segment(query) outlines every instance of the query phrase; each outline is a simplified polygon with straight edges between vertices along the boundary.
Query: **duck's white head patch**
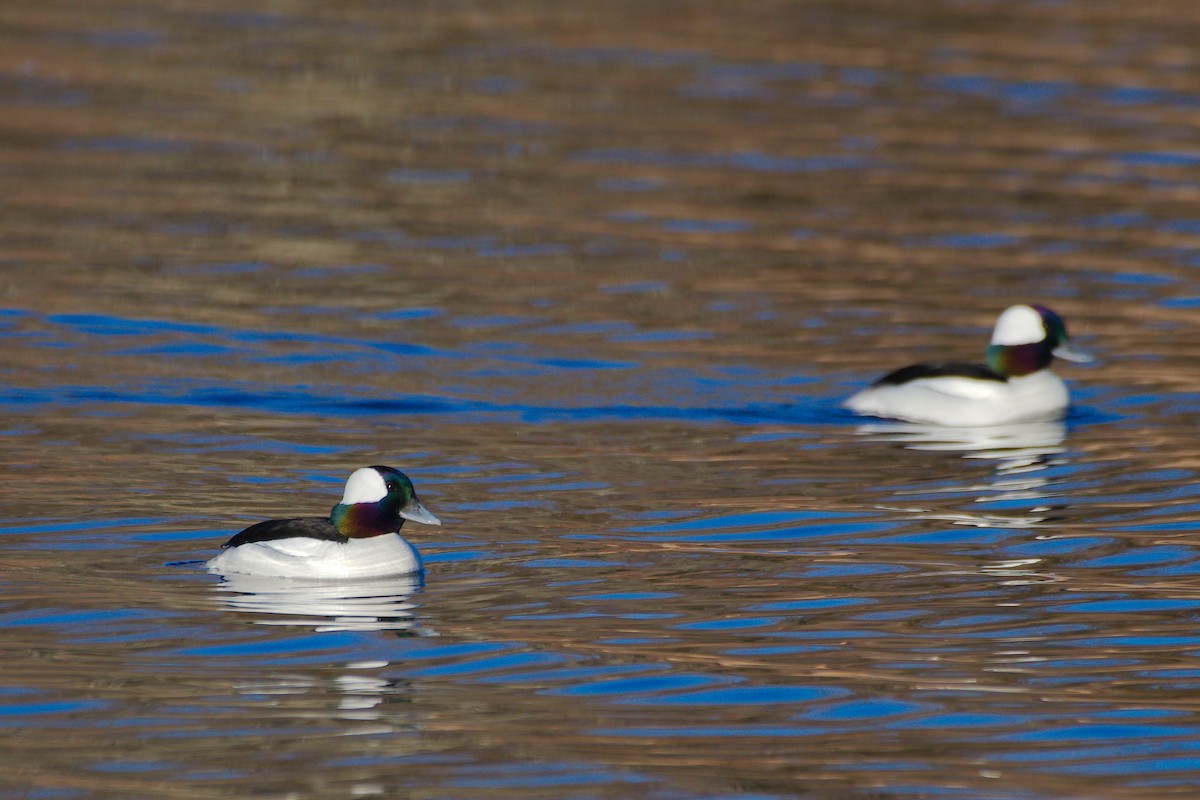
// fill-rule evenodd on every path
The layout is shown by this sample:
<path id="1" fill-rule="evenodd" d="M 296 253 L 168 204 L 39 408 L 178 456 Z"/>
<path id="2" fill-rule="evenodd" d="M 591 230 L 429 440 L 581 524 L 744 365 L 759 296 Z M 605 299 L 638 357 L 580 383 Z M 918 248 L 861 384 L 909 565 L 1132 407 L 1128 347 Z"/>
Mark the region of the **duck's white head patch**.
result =
<path id="1" fill-rule="evenodd" d="M 1002 312 L 996 323 L 991 340 L 992 345 L 1013 346 L 1040 342 L 1046 338 L 1046 328 L 1040 313 L 1029 305 L 1015 305 Z"/>
<path id="2" fill-rule="evenodd" d="M 357 470 L 348 477 L 341 504 L 372 503 L 377 502 L 387 496 L 388 492 L 384 479 L 374 468 L 365 467 Z"/>

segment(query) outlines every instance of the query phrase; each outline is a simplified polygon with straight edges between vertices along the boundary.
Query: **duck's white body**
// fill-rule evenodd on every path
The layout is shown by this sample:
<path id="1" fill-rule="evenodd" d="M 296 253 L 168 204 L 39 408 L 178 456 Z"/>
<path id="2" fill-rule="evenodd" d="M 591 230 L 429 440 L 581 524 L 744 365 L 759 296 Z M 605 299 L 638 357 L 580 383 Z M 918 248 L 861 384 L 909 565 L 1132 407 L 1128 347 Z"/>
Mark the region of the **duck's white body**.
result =
<path id="1" fill-rule="evenodd" d="M 418 551 L 397 533 L 341 542 L 299 537 L 249 543 L 226 549 L 207 563 L 209 571 L 219 573 L 238 573 L 264 576 L 321 579 L 357 579 L 407 575 L 421 572 L 424 568 Z"/>
<path id="2" fill-rule="evenodd" d="M 861 390 L 846 401 L 845 406 L 860 414 L 917 422 L 929 422 L 950 426 L 987 426 L 1062 418 L 1069 404 L 1069 394 L 1065 382 L 1047 368 L 1027 376 L 1011 377 L 1004 381 L 984 380 L 958 376 L 943 376 L 917 379 L 903 384 L 880 384 Z"/>

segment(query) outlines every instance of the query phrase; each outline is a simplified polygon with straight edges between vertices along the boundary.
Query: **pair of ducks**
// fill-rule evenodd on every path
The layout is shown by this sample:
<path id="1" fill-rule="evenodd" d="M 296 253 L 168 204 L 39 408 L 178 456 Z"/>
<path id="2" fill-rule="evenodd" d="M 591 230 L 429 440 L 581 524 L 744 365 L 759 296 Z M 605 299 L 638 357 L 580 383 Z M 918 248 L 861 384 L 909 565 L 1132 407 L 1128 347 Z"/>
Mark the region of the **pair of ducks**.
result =
<path id="1" fill-rule="evenodd" d="M 1066 384 L 1048 368 L 1055 357 L 1088 362 L 1091 356 L 1070 347 L 1064 322 L 1052 311 L 1041 306 L 1016 305 L 1003 312 L 995 325 L 985 365 L 949 363 L 912 365 L 890 373 L 848 399 L 844 405 L 859 414 L 952 426 L 988 426 L 1055 418 L 1064 413 L 1069 401 Z M 419 552 L 398 533 L 405 520 L 440 526 L 441 522 L 420 503 L 410 478 L 392 467 L 375 466 L 358 469 L 348 479 L 341 502 L 334 506 L 329 517 L 262 521 L 233 536 L 207 565 L 211 572 L 323 579 L 356 579 L 418 573 L 423 570 Z"/>

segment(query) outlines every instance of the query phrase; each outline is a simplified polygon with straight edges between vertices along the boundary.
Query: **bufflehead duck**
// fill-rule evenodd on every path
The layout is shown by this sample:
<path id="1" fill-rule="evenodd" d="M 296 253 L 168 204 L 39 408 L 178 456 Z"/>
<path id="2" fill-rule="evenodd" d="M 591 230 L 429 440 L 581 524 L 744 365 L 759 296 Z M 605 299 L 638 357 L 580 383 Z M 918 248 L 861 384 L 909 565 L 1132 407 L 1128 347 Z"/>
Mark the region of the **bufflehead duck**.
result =
<path id="1" fill-rule="evenodd" d="M 1090 361 L 1092 356 L 1070 347 L 1064 321 L 1051 310 L 1037 305 L 1013 305 L 998 317 L 987 353 L 987 364 L 915 364 L 889 373 L 845 401 L 845 406 L 859 414 L 952 426 L 987 426 L 1062 417 L 1070 401 L 1066 384 L 1048 368 L 1055 356 L 1076 362 Z"/>
<path id="2" fill-rule="evenodd" d="M 383 466 L 359 468 L 349 476 L 341 502 L 333 507 L 330 516 L 266 521 L 250 526 L 227 541 L 221 553 L 207 563 L 209 571 L 219 573 L 237 573 L 267 576 L 336 579 L 355 579 L 420 573 L 423 568 L 419 552 L 398 533 L 406 519 L 425 524 L 440 525 L 441 521 L 422 505 L 409 478 L 394 468 Z"/>

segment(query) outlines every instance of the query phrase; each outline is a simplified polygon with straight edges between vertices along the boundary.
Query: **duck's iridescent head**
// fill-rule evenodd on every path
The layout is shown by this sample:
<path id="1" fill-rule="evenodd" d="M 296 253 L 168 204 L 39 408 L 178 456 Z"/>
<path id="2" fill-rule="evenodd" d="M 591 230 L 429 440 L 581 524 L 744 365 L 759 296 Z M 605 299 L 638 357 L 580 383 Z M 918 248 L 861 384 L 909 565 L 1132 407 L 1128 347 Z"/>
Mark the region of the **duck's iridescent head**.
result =
<path id="1" fill-rule="evenodd" d="M 341 534 L 350 538 L 364 538 L 397 532 L 406 520 L 440 526 L 440 520 L 425 508 L 418 498 L 411 480 L 400 471 L 385 465 L 359 468 L 348 478 L 342 501 L 331 510 L 331 521 Z"/>
<path id="2" fill-rule="evenodd" d="M 998 318 L 987 354 L 988 367 L 1006 377 L 1017 377 L 1031 374 L 1049 366 L 1055 357 L 1081 362 L 1091 361 L 1092 357 L 1085 352 L 1071 347 L 1064 321 L 1054 312 L 1042 306 L 1032 305 L 1017 305 L 1007 309 Z"/>

